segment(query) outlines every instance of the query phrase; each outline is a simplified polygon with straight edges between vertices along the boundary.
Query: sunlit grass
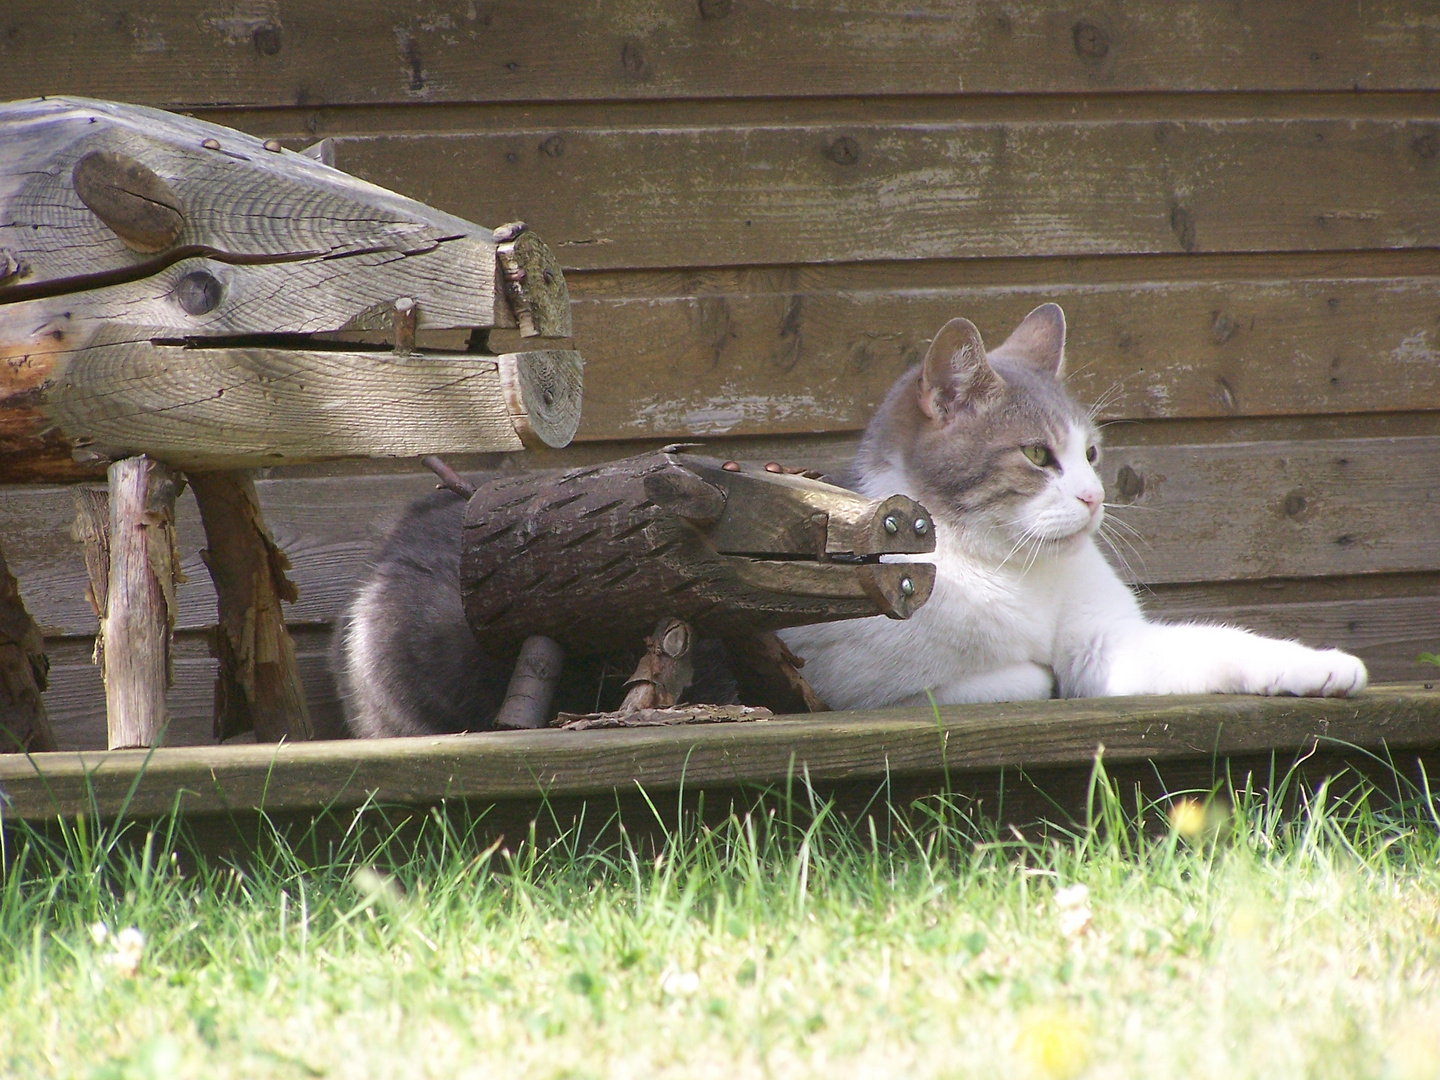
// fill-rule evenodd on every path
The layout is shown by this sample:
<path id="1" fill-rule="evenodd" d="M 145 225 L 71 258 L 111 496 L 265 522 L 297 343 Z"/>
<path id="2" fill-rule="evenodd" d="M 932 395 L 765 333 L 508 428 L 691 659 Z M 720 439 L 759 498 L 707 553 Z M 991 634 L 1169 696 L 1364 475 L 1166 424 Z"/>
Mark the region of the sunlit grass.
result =
<path id="1" fill-rule="evenodd" d="M 1143 831 L 1101 777 L 1089 828 L 1020 837 L 975 823 L 944 798 L 850 822 L 807 795 L 706 828 L 689 822 L 654 849 L 643 844 L 511 841 L 501 848 L 442 812 L 388 844 L 357 828 L 322 861 L 279 841 L 244 868 L 190 860 L 173 821 L 147 835 L 72 823 L 43 834 L 11 827 L 0 907 L 0 1069 L 10 1076 L 201 1077 L 1008 1076 L 1436 1077 L 1440 1067 L 1440 841 L 1427 792 L 1398 807 L 1360 793 L 1311 792 L 1294 815 L 1242 791 L 1232 812 L 1208 800 L 1147 810 Z"/>

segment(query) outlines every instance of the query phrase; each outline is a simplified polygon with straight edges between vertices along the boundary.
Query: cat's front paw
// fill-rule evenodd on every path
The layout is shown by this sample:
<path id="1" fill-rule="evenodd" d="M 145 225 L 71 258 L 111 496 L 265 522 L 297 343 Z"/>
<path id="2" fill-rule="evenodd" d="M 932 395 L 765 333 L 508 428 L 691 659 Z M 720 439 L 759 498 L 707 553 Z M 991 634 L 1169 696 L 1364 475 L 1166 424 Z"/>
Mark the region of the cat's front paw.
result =
<path id="1" fill-rule="evenodd" d="M 1340 650 L 1319 650 L 1305 649 L 1303 654 L 1286 663 L 1279 675 L 1263 692 L 1274 695 L 1344 697 L 1359 693 L 1367 686 L 1368 676 L 1365 666 L 1361 660 Z"/>

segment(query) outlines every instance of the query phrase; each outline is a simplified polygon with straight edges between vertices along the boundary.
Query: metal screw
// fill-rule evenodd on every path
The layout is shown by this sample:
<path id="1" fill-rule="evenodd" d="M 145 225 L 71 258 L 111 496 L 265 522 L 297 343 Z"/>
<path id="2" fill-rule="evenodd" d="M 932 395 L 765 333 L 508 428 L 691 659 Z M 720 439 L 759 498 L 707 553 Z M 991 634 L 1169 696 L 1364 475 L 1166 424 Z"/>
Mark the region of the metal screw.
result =
<path id="1" fill-rule="evenodd" d="M 907 597 L 913 596 L 915 592 L 915 587 L 912 579 L 908 577 L 902 577 L 899 583 L 900 590 L 903 595 Z"/>
<path id="2" fill-rule="evenodd" d="M 888 534 L 893 535 L 897 534 L 899 530 L 899 523 L 897 519 L 893 514 L 885 517 L 883 524 L 885 530 Z"/>
<path id="3" fill-rule="evenodd" d="M 201 142 L 201 147 L 210 150 L 220 150 L 220 145 L 219 141 L 213 138 L 207 138 Z"/>
<path id="4" fill-rule="evenodd" d="M 263 144 L 263 148 L 267 151 L 275 153 L 280 153 L 283 149 L 282 143 L 277 139 L 268 139 Z"/>
<path id="5" fill-rule="evenodd" d="M 928 531 L 929 525 L 928 520 L 922 517 L 917 517 L 914 522 L 913 527 L 914 532 L 918 535 L 923 535 Z"/>
<path id="6" fill-rule="evenodd" d="M 741 466 L 738 462 L 731 460 L 733 461 L 727 461 L 722 464 L 722 469 L 729 472 L 741 472 Z"/>

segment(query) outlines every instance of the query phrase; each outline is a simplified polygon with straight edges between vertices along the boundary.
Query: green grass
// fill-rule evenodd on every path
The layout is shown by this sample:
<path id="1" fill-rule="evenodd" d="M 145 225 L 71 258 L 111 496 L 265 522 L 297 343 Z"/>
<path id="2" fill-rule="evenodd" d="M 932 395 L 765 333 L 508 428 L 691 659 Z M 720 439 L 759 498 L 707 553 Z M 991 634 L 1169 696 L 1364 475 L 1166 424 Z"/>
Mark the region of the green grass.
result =
<path id="1" fill-rule="evenodd" d="M 76 823 L 43 835 L 12 826 L 0 904 L 0 1071 L 18 1077 L 787 1077 L 1430 1077 L 1440 1074 L 1440 846 L 1430 799 L 1384 809 L 1363 794 L 1314 793 L 1294 816 L 1242 794 L 1233 813 L 1149 811 L 1145 832 L 1100 782 L 1093 826 L 1040 839 L 985 829 L 942 799 L 911 809 L 906 821 L 842 823 L 822 804 L 817 813 L 738 816 L 709 829 L 689 823 L 653 858 L 626 842 L 584 847 L 572 838 L 495 850 L 439 812 L 414 836 L 383 845 L 356 829 L 325 861 L 303 861 L 283 842 L 245 871 L 213 863 L 186 867 L 180 832 L 128 835 Z M 135 926 L 145 938 L 133 975 L 114 944 L 117 932 Z"/>

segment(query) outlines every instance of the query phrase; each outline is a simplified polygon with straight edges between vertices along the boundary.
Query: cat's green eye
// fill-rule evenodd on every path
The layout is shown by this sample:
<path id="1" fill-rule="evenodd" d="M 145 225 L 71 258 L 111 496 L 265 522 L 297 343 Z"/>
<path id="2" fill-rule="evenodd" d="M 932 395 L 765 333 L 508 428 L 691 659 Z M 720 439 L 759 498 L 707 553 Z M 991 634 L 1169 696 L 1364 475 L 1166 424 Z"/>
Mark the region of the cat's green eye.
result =
<path id="1" fill-rule="evenodd" d="M 1098 459 L 1099 453 L 1098 446 L 1091 445 L 1088 449 L 1086 454 L 1087 462 L 1094 464 Z"/>
<path id="2" fill-rule="evenodd" d="M 1049 448 L 1041 444 L 1029 444 L 1021 447 L 1022 453 L 1035 465 L 1043 468 L 1055 463 L 1055 459 Z"/>

